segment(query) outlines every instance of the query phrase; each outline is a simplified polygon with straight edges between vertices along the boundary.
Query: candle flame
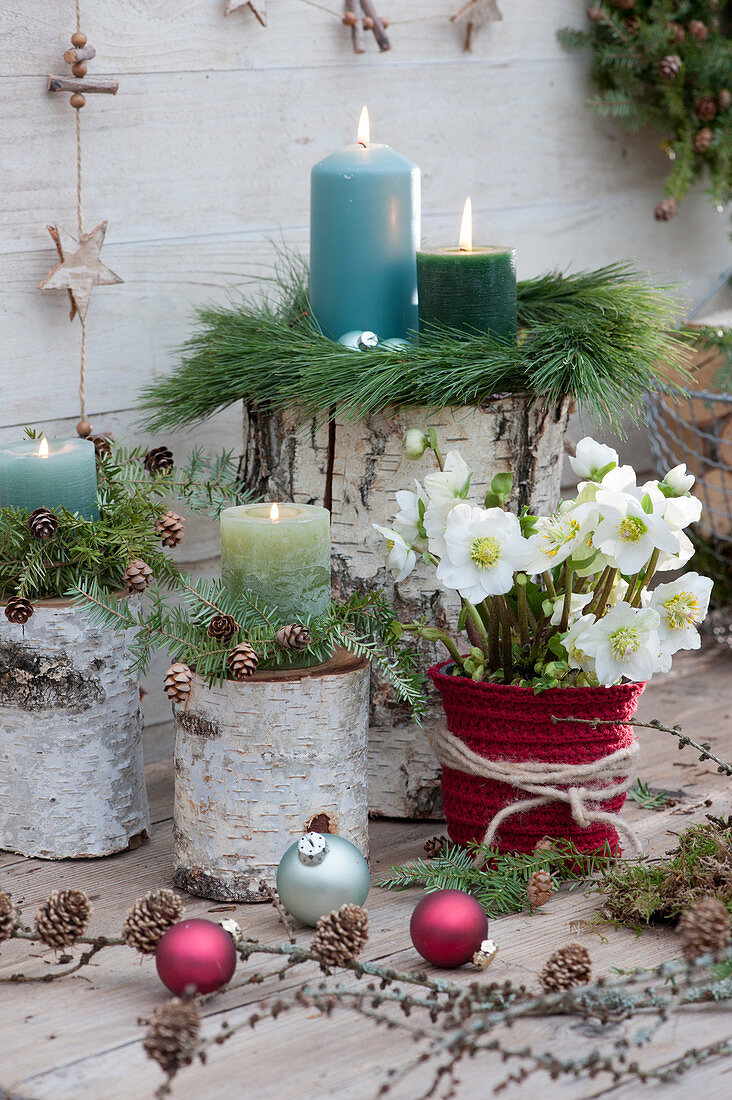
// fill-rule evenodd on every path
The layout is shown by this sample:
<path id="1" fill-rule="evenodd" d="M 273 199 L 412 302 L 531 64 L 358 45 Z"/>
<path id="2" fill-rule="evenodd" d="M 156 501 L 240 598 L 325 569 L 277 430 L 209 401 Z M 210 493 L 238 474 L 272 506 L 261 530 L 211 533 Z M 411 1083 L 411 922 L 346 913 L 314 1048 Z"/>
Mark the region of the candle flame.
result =
<path id="1" fill-rule="evenodd" d="M 460 225 L 459 242 L 459 250 L 468 252 L 472 251 L 472 206 L 470 197 L 468 197 L 465 202 Z"/>
<path id="2" fill-rule="evenodd" d="M 49 455 L 49 445 L 47 440 L 43 438 L 40 443 L 38 454 L 41 458 L 47 458 Z"/>
<path id="3" fill-rule="evenodd" d="M 269 516 L 270 520 L 275 521 L 275 522 L 279 520 L 279 508 L 277 503 L 272 503 Z"/>
<path id="4" fill-rule="evenodd" d="M 368 110 L 365 105 L 362 109 L 359 120 L 357 134 L 357 143 L 365 147 L 369 146 L 370 138 L 370 123 Z"/>

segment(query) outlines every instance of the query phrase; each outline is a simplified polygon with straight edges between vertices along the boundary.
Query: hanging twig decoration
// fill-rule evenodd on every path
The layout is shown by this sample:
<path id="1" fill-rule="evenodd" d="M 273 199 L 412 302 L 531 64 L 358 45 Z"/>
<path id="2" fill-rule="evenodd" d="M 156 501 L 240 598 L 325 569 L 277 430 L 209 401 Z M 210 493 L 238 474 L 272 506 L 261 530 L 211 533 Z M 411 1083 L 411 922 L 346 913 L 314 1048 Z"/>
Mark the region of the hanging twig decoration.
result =
<path id="1" fill-rule="evenodd" d="M 474 32 L 488 22 L 503 20 L 502 14 L 498 6 L 497 0 L 469 0 L 451 19 L 452 22 L 465 25 L 464 51 L 470 52 L 472 48 L 472 40 Z"/>
<path id="2" fill-rule="evenodd" d="M 224 15 L 227 16 L 239 9 L 249 7 L 251 11 L 262 26 L 267 26 L 267 21 L 266 0 L 226 0 Z"/>
<path id="3" fill-rule="evenodd" d="M 80 415 L 77 431 L 80 436 L 88 437 L 93 428 L 87 419 L 85 389 L 87 327 L 87 315 L 92 287 L 120 283 L 122 279 L 101 262 L 100 255 L 108 222 L 103 221 L 89 233 L 84 233 L 82 198 L 82 174 L 81 109 L 86 104 L 85 93 L 116 95 L 119 86 L 117 81 L 109 78 L 86 79 L 88 61 L 96 57 L 96 51 L 80 28 L 80 3 L 76 0 L 76 30 L 71 37 L 71 48 L 64 53 L 64 59 L 71 67 L 73 76 L 69 77 L 48 75 L 48 92 L 68 91 L 72 93 L 69 102 L 76 112 L 77 222 L 77 238 L 58 225 L 49 225 L 48 229 L 59 255 L 59 261 L 39 285 L 39 289 L 48 290 L 66 289 L 71 303 L 70 321 L 78 314 L 81 326 L 80 375 L 79 391 Z"/>

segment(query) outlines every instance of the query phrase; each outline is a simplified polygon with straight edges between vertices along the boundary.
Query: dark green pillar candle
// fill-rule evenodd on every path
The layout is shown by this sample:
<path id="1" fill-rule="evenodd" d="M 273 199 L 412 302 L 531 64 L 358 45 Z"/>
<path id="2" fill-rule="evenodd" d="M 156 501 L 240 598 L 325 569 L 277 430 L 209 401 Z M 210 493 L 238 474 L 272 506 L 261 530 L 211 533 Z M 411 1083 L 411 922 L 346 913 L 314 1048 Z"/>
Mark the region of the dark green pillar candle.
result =
<path id="1" fill-rule="evenodd" d="M 457 248 L 417 252 L 417 270 L 420 331 L 425 331 L 432 325 L 443 326 L 469 333 L 484 332 L 504 341 L 515 341 L 517 332 L 516 252 L 514 248 L 496 246 L 464 250 Z"/>

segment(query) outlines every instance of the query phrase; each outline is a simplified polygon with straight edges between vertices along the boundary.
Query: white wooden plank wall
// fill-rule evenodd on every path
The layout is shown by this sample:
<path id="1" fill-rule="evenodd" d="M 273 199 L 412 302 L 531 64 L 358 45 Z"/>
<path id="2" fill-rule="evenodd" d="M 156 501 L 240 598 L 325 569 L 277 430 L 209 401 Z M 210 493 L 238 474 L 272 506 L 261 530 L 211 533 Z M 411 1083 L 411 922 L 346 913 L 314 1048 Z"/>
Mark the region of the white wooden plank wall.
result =
<path id="1" fill-rule="evenodd" d="M 81 0 L 83 29 L 98 52 L 88 73 L 119 78 L 118 96 L 88 96 L 83 113 L 85 223 L 88 229 L 106 217 L 109 227 L 103 257 L 125 284 L 94 291 L 89 319 L 88 407 L 96 427 L 132 439 L 136 389 L 149 378 L 171 368 L 195 303 L 222 299 L 249 274 L 267 274 L 274 239 L 307 248 L 310 166 L 353 136 L 360 106 L 369 103 L 375 140 L 388 142 L 423 167 L 424 237 L 429 244 L 452 243 L 464 196 L 472 194 L 478 241 L 516 244 L 521 277 L 555 266 L 576 269 L 631 256 L 642 267 L 688 283 L 690 299 L 700 296 L 729 261 L 726 218 L 713 212 L 699 189 L 669 226 L 655 223 L 651 211 L 660 194 L 666 159 L 654 134 L 629 137 L 616 124 L 585 112 L 588 58 L 563 52 L 554 37 L 558 26 L 583 23 L 585 4 L 567 0 L 503 0 L 504 22 L 489 24 L 476 37 L 472 55 L 462 53 L 462 31 L 447 20 L 460 0 L 381 0 L 394 49 L 380 55 L 370 34 L 365 55 L 353 55 L 349 32 L 324 7 L 340 14 L 340 0 L 269 0 L 269 26 L 263 29 L 246 7 L 224 19 L 224 0 Z M 74 113 L 65 94 L 46 95 L 46 75 L 69 72 L 62 56 L 74 27 L 74 0 L 0 0 L 0 110 L 3 153 L 0 163 L 0 339 L 0 441 L 18 438 L 23 424 L 34 423 L 53 433 L 71 432 L 77 419 L 78 328 L 67 321 L 67 296 L 35 289 L 57 258 L 45 227 L 53 221 L 75 230 Z M 228 410 L 189 436 L 169 437 L 180 454 L 194 441 L 215 448 L 240 445 L 239 410 Z M 192 524 L 181 555 L 196 570 L 215 572 L 217 533 L 214 525 Z M 145 705 L 151 726 L 168 717 L 156 668 Z M 644 440 L 637 435 L 635 448 L 642 463 Z"/>

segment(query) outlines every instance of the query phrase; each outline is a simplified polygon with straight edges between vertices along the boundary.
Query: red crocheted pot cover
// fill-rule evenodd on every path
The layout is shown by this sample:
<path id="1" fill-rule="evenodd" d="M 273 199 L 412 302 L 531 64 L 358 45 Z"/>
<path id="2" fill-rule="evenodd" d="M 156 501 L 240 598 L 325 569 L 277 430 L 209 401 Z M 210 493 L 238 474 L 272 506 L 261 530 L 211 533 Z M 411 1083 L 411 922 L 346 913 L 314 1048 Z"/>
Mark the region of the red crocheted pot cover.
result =
<path id="1" fill-rule="evenodd" d="M 449 730 L 477 754 L 493 759 L 588 763 L 629 745 L 634 739 L 633 727 L 623 723 L 633 715 L 646 683 L 624 683 L 613 687 L 551 689 L 535 695 L 531 688 L 474 682 L 468 678 L 445 675 L 442 671 L 450 662 L 430 667 L 428 674 L 440 692 Z M 493 816 L 507 804 L 530 796 L 514 787 L 442 767 L 442 785 L 445 814 L 450 838 L 460 844 L 482 839 Z M 617 830 L 603 824 L 593 824 L 583 829 L 576 824 L 566 803 L 554 803 L 512 815 L 501 824 L 495 843 L 501 851 L 531 852 L 542 836 L 569 838 L 581 852 L 597 851 L 608 842 L 614 854 L 621 853 Z M 618 723 L 594 728 L 586 724 L 553 722 L 549 716 L 616 719 Z M 598 805 L 607 812 L 618 813 L 626 800 L 625 792 Z"/>

